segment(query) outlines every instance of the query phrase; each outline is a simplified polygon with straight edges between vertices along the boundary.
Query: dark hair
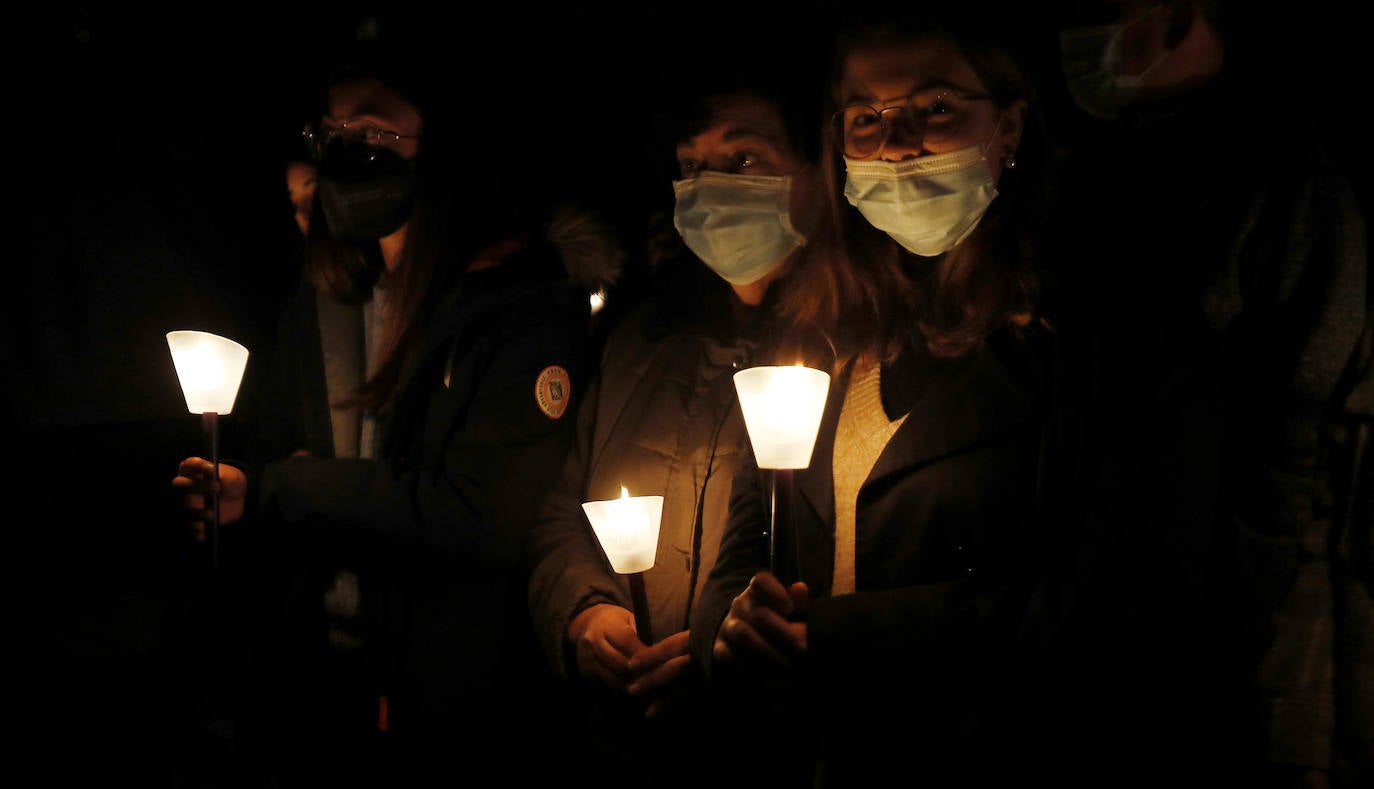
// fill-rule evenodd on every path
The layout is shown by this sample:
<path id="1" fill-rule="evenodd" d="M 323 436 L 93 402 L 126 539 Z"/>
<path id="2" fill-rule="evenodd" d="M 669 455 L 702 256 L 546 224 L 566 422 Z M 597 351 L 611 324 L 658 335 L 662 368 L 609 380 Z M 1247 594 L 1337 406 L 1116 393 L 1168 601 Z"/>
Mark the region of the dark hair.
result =
<path id="1" fill-rule="evenodd" d="M 916 332 L 932 353 L 941 356 L 962 356 L 999 329 L 1024 327 L 1034 314 L 1040 284 L 1033 239 L 1043 201 L 1045 143 L 1029 73 L 1003 30 L 970 17 L 888 16 L 880 18 L 850 18 L 838 31 L 832 52 L 832 81 L 827 114 L 838 108 L 838 80 L 847 57 L 858 48 L 899 45 L 934 38 L 952 43 L 968 61 L 1001 109 L 1023 99 L 1029 106 L 1014 171 L 1003 170 L 998 186 L 999 194 L 970 236 L 942 256 L 925 278 L 910 269 L 918 262 L 883 232 L 871 226 L 843 197 L 844 161 L 832 139 L 821 156 L 829 200 L 829 218 L 786 283 L 783 295 L 792 345 L 802 357 L 830 356 L 838 367 L 857 357 L 875 361 L 893 359 Z"/>
<path id="2" fill-rule="evenodd" d="M 776 107 L 791 138 L 787 142 L 806 160 L 815 161 L 819 155 L 824 107 L 824 49 L 807 43 L 809 39 L 798 30 L 785 41 L 774 41 L 742 47 L 736 43 L 713 47 L 711 57 L 694 59 L 690 64 L 662 71 L 655 89 L 651 112 L 654 124 L 654 143 L 660 159 L 676 145 L 700 134 L 712 122 L 715 109 L 713 99 L 726 96 L 744 95 L 759 98 Z"/>

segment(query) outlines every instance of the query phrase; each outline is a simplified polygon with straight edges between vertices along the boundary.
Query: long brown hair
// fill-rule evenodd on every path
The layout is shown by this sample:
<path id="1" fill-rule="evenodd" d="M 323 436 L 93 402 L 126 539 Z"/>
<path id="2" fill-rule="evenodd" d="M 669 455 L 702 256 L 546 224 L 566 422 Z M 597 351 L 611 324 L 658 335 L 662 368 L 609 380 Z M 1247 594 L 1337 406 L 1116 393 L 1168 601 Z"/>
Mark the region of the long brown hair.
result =
<path id="1" fill-rule="evenodd" d="M 782 294 L 787 326 L 784 350 L 809 359 L 828 358 L 837 370 L 856 358 L 876 362 L 893 359 L 917 335 L 933 355 L 952 357 L 967 353 L 996 331 L 1006 328 L 1017 330 L 1033 320 L 1040 282 L 1033 239 L 1043 196 L 1045 146 L 1031 81 L 1015 51 L 995 29 L 946 18 L 914 17 L 850 20 L 839 29 L 833 51 L 832 82 L 826 116 L 839 107 L 839 75 L 854 49 L 905 45 L 934 38 L 952 43 L 975 70 L 1000 110 L 1024 99 L 1030 105 L 1014 171 L 1004 170 L 998 184 L 999 194 L 970 236 L 938 259 L 917 258 L 864 219 L 844 198 L 844 160 L 833 138 L 821 153 L 828 201 L 828 220 L 801 254 Z"/>

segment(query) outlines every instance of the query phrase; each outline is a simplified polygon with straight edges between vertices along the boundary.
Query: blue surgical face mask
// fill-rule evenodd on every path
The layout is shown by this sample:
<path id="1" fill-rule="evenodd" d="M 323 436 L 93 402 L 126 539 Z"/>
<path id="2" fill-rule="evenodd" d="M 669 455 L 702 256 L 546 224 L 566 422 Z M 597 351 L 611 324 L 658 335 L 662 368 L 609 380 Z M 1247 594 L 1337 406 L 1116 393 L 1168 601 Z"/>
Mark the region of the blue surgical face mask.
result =
<path id="1" fill-rule="evenodd" d="M 731 284 L 746 285 L 755 282 L 778 268 L 790 253 L 805 243 L 805 238 L 792 227 L 789 209 L 790 176 L 761 176 L 729 174 L 707 171 L 694 178 L 674 181 L 675 203 L 674 224 L 686 244 L 706 265 Z"/>
<path id="2" fill-rule="evenodd" d="M 909 251 L 917 255 L 931 257 L 948 251 L 972 232 L 998 193 L 985 160 L 983 146 L 978 145 L 947 153 L 919 157 L 897 162 L 845 159 L 846 171 L 845 197 L 875 227 L 885 232 Z"/>
<path id="3" fill-rule="evenodd" d="M 1163 7 L 1156 6 L 1129 22 L 1099 26 L 1070 28 L 1060 31 L 1061 67 L 1069 92 L 1076 104 L 1089 113 L 1103 120 L 1112 120 L 1134 100 L 1146 77 L 1169 53 L 1164 53 L 1138 75 L 1123 75 L 1121 48 L 1125 30 Z"/>

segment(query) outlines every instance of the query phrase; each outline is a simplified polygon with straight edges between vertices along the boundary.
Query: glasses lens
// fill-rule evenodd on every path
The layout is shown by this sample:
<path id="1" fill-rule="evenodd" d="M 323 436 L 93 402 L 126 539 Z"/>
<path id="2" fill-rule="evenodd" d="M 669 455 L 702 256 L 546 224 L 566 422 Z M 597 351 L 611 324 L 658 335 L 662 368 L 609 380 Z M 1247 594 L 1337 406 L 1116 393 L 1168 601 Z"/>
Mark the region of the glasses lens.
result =
<path id="1" fill-rule="evenodd" d="M 917 137 L 924 143 L 943 143 L 963 133 L 970 126 L 972 101 L 952 91 L 939 89 L 914 93 L 904 105 L 886 107 L 880 111 L 865 105 L 850 105 L 836 114 L 837 134 L 842 141 L 845 155 L 854 159 L 874 155 L 896 129 L 902 134 Z"/>
<path id="2" fill-rule="evenodd" d="M 351 158 L 363 161 L 372 161 L 376 156 L 381 141 L 375 128 L 367 126 L 321 126 L 307 125 L 302 133 L 307 150 L 316 161 L 322 160 L 332 151 L 338 151 Z"/>
<path id="3" fill-rule="evenodd" d="M 944 142 L 956 137 L 965 132 L 971 125 L 974 101 L 966 98 L 961 94 L 947 90 L 922 91 L 913 95 L 907 109 L 920 122 L 923 139 L 933 142 Z"/>
<path id="4" fill-rule="evenodd" d="M 875 153 L 881 145 L 885 136 L 884 119 L 877 111 L 870 107 L 861 105 L 850 105 L 836 114 L 837 126 L 845 155 L 854 158 L 864 157 Z"/>

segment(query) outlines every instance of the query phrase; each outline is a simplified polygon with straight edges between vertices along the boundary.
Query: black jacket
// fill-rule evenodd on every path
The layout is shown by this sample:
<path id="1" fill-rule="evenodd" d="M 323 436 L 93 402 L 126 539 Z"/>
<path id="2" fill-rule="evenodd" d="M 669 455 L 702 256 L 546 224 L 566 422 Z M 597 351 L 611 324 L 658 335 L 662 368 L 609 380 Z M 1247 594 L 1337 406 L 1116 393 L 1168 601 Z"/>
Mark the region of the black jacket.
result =
<path id="1" fill-rule="evenodd" d="M 567 248 L 538 246 L 493 268 L 469 272 L 431 322 L 426 341 L 384 420 L 379 460 L 294 457 L 272 462 L 264 470 L 258 512 L 263 541 L 278 537 L 290 562 L 344 564 L 357 570 L 363 593 L 369 680 L 386 703 L 387 747 L 398 751 L 388 767 L 399 782 L 435 780 L 494 761 L 506 770 L 517 749 L 539 739 L 539 707 L 547 688 L 525 609 L 520 549 L 539 503 L 567 449 L 575 393 L 583 387 L 589 314 L 586 289 L 569 270 Z"/>

